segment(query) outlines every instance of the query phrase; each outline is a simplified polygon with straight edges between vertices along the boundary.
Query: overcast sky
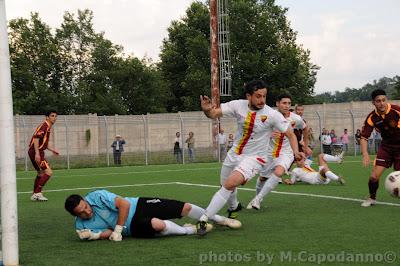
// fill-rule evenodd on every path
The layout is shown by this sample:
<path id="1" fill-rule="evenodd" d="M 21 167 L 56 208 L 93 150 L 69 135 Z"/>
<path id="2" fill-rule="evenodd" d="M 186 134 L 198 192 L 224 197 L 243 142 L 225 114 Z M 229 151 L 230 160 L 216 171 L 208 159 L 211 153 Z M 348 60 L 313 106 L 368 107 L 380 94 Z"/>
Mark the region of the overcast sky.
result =
<path id="1" fill-rule="evenodd" d="M 400 73 L 400 0 L 337 0 L 333 1 L 311 0 L 276 0 L 277 4 L 289 8 L 288 15 L 292 28 L 298 32 L 298 43 L 311 51 L 312 62 L 320 66 L 314 92 L 319 93 L 327 91 L 343 90 L 347 87 L 358 88 L 369 82 L 384 76 L 391 77 Z M 88 8 L 94 12 L 94 25 L 97 32 L 104 31 L 106 38 L 110 39 L 113 43 L 122 45 L 126 53 L 131 53 L 140 58 L 147 56 L 157 60 L 163 38 L 167 36 L 167 29 L 171 21 L 182 17 L 192 0 L 6 0 L 6 10 L 8 19 L 20 17 L 28 18 L 31 11 L 38 12 L 42 20 L 53 28 L 60 27 L 64 11 L 76 12 L 76 10 Z"/>

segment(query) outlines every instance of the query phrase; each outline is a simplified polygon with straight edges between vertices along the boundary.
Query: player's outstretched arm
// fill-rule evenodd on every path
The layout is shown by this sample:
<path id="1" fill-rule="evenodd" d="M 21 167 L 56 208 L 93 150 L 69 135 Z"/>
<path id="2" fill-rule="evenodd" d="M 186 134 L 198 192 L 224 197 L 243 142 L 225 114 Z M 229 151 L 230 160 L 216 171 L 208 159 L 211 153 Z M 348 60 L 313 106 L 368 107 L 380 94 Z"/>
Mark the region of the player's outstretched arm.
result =
<path id="1" fill-rule="evenodd" d="M 59 151 L 53 148 L 47 147 L 47 150 L 51 151 L 54 155 L 59 155 Z"/>
<path id="2" fill-rule="evenodd" d="M 207 117 L 213 119 L 218 118 L 222 116 L 222 111 L 220 107 L 218 107 L 214 106 L 211 102 L 211 99 L 207 96 L 200 95 L 200 101 L 202 110 Z"/>
<path id="3" fill-rule="evenodd" d="M 368 151 L 368 140 L 362 137 L 360 141 L 361 150 L 362 156 L 362 163 L 364 167 L 368 167 L 370 164 L 370 159 Z"/>
<path id="4" fill-rule="evenodd" d="M 95 232 L 90 229 L 82 229 L 80 230 L 76 230 L 77 233 L 79 238 L 82 240 L 88 240 L 90 241 L 95 240 L 108 239 L 112 233 L 113 231 L 109 229 L 106 230 L 102 232 Z"/>
<path id="5" fill-rule="evenodd" d="M 288 129 L 285 133 L 286 136 L 288 137 L 290 144 L 291 147 L 295 156 L 295 159 L 300 160 L 305 157 L 304 153 L 300 152 L 299 151 L 298 145 L 297 138 L 292 129 L 290 128 L 288 128 Z"/>

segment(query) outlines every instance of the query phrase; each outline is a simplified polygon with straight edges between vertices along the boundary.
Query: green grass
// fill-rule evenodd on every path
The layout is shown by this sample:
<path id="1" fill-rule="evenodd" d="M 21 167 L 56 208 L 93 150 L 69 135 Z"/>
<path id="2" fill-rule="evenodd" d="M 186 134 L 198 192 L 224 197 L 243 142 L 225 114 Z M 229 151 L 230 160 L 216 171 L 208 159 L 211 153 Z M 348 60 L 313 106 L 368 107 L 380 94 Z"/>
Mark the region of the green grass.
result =
<path id="1" fill-rule="evenodd" d="M 266 198 L 260 211 L 243 210 L 238 217 L 244 225 L 240 230 L 234 230 L 218 227 L 201 240 L 196 236 L 179 236 L 154 239 L 140 239 L 126 238 L 122 242 L 100 241 L 87 242 L 78 240 L 73 227 L 73 218 L 63 208 L 65 198 L 72 193 L 86 194 L 89 190 L 84 188 L 146 184 L 165 182 L 180 182 L 215 185 L 219 185 L 219 173 L 220 165 L 216 163 L 203 164 L 139 166 L 112 168 L 91 168 L 71 170 L 55 170 L 54 175 L 46 186 L 48 202 L 31 202 L 29 198 L 34 176 L 34 172 L 17 172 L 18 181 L 20 265 L 199 265 L 202 259 L 206 258 L 214 260 L 201 265 L 222 265 L 266 265 L 267 261 L 256 261 L 267 254 L 274 255 L 273 265 L 316 265 L 314 254 L 367 253 L 382 254 L 388 251 L 394 251 L 400 259 L 400 245 L 398 229 L 400 214 L 398 206 L 377 205 L 371 208 L 360 208 L 360 202 L 273 193 Z M 324 186 L 314 186 L 302 184 L 291 186 L 279 185 L 276 191 L 304 193 L 362 199 L 368 194 L 367 180 L 369 175 L 369 169 L 362 168 L 358 158 L 348 157 L 342 165 L 332 164 L 331 169 L 346 178 L 347 183 L 345 187 L 334 183 Z M 170 184 L 166 185 L 115 187 L 107 189 L 122 196 L 155 196 L 182 200 L 206 207 L 217 188 Z M 280 256 L 290 251 L 295 256 L 302 253 L 301 258 L 309 258 L 307 262 L 281 260 Z M 380 201 L 396 203 L 400 201 L 391 197 L 384 191 L 382 178 L 378 197 Z M 241 190 L 239 194 L 239 200 L 246 205 L 254 195 L 253 191 Z M 368 264 L 355 263 L 351 265 L 385 265 L 376 261 Z M 255 185 L 254 180 L 244 187 L 252 190 Z M 332 262 L 328 265 L 350 265 L 344 263 Z M 188 218 L 176 221 L 181 224 L 189 221 Z M 399 260 L 392 265 L 399 265 Z"/>

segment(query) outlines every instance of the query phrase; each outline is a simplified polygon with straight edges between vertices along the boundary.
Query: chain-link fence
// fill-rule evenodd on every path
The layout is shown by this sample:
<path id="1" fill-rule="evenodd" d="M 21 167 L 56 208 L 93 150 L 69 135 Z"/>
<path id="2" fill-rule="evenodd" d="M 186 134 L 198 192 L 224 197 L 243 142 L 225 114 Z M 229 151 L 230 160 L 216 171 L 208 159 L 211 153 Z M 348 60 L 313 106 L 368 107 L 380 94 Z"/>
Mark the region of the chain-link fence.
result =
<path id="1" fill-rule="evenodd" d="M 213 137 L 213 127 L 212 120 L 206 118 L 202 112 L 182 112 L 164 114 L 97 116 L 96 114 L 59 116 L 57 121 L 52 130 L 49 145 L 60 151 L 60 156 L 54 156 L 50 153 L 45 154 L 53 168 L 68 168 L 114 166 L 112 143 L 115 139 L 116 135 L 120 135 L 126 142 L 122 156 L 122 165 L 136 165 L 205 162 L 212 162 L 222 160 L 225 156 L 224 152 L 219 153 L 218 145 Z M 338 141 L 335 145 L 341 145 L 340 138 L 343 133 L 344 129 L 348 129 L 349 139 L 348 154 L 359 154 L 359 150 L 355 142 L 354 134 L 360 129 L 367 115 L 372 109 L 371 102 L 358 102 L 360 103 L 329 104 L 306 106 L 304 117 L 313 131 L 314 140 L 313 142 L 314 154 L 321 152 L 320 133 L 323 128 L 335 130 Z M 16 135 L 15 139 L 17 163 L 17 168 L 27 170 L 32 168 L 27 152 L 28 145 L 35 128 L 44 121 L 44 116 L 28 116 L 16 115 L 15 120 Z M 227 139 L 229 134 L 236 133 L 236 119 L 223 117 L 220 122 Z M 195 139 L 194 150 L 194 158 L 189 158 L 187 139 L 191 131 Z M 174 150 L 174 144 L 177 132 L 180 132 L 182 145 L 180 158 Z M 375 151 L 375 144 L 372 138 L 371 143 L 371 154 Z"/>

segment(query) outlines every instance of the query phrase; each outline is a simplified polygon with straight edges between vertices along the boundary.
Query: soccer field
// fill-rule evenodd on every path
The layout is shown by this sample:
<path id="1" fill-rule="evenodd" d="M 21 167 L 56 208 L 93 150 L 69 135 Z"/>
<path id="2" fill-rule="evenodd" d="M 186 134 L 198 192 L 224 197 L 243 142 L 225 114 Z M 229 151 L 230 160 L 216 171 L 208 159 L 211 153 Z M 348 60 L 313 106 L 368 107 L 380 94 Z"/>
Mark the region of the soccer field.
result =
<path id="1" fill-rule="evenodd" d="M 271 262 L 275 265 L 314 265 L 318 263 L 326 265 L 384 265 L 397 258 L 392 265 L 399 265 L 400 259 L 399 223 L 400 217 L 400 201 L 389 196 L 384 189 L 383 178 L 377 197 L 382 204 L 369 208 L 360 207 L 361 200 L 368 195 L 367 180 L 370 169 L 361 168 L 360 158 L 348 157 L 342 165 L 331 164 L 331 170 L 347 178 L 345 187 L 335 183 L 324 186 L 314 186 L 303 184 L 289 186 L 280 184 L 277 189 L 264 200 L 261 210 L 242 210 L 238 218 L 243 224 L 242 229 L 234 230 L 221 227 L 217 227 L 202 239 L 196 236 L 177 236 L 154 239 L 141 239 L 125 238 L 122 242 L 100 241 L 79 241 L 73 227 L 74 218 L 64 210 L 64 200 L 70 194 L 84 194 L 96 188 L 103 188 L 123 196 L 153 196 L 177 199 L 206 207 L 219 185 L 219 176 L 220 164 L 214 163 L 200 164 L 107 168 L 78 169 L 74 170 L 56 170 L 45 188 L 45 196 L 49 198 L 49 202 L 31 202 L 30 198 L 35 172 L 17 172 L 18 190 L 20 261 L 21 265 L 200 265 L 266 265 Z M 245 207 L 254 195 L 255 180 L 239 189 L 239 199 Z M 188 219 L 176 220 L 180 224 L 191 221 Z M 225 215 L 225 207 L 221 213 Z"/>

